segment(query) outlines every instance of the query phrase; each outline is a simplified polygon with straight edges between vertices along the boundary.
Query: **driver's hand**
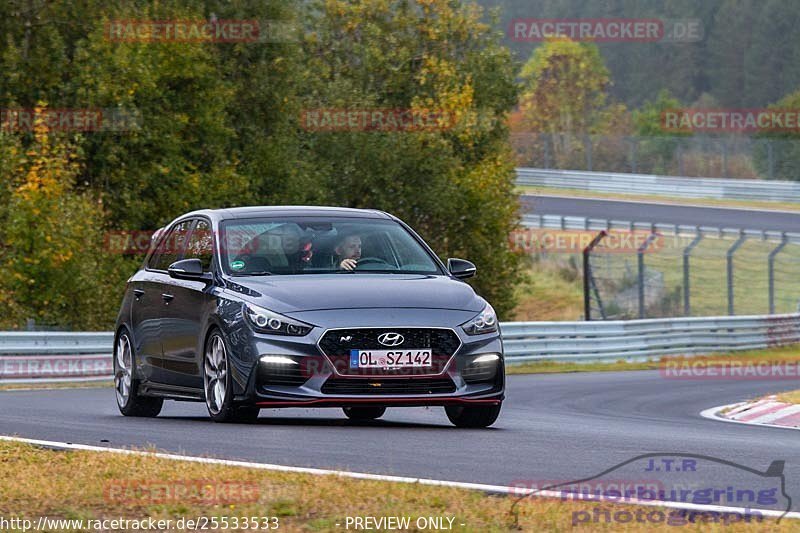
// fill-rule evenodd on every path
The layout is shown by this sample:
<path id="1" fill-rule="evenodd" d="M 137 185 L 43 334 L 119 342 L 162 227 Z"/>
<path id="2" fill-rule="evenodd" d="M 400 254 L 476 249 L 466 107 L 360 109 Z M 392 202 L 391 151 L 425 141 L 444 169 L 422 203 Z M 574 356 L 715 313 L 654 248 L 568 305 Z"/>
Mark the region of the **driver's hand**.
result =
<path id="1" fill-rule="evenodd" d="M 357 264 L 357 260 L 350 258 L 346 259 L 344 259 L 340 264 L 340 268 L 351 271 L 356 269 Z"/>

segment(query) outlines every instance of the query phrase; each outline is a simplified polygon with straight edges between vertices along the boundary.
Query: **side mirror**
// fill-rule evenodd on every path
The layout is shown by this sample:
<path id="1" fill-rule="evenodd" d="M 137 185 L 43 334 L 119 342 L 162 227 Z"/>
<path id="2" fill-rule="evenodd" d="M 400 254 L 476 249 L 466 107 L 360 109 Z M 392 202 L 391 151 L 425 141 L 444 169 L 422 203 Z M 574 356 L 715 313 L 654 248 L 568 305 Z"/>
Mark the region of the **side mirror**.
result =
<path id="1" fill-rule="evenodd" d="M 211 281 L 211 274 L 203 272 L 203 266 L 200 259 L 195 258 L 193 259 L 186 259 L 175 262 L 170 265 L 168 269 L 169 276 L 176 279 L 194 280 L 197 281 Z"/>
<path id="2" fill-rule="evenodd" d="M 455 277 L 459 279 L 466 279 L 474 276 L 477 271 L 476 266 L 472 263 L 463 259 L 453 258 L 448 258 L 447 265 L 448 271 Z"/>

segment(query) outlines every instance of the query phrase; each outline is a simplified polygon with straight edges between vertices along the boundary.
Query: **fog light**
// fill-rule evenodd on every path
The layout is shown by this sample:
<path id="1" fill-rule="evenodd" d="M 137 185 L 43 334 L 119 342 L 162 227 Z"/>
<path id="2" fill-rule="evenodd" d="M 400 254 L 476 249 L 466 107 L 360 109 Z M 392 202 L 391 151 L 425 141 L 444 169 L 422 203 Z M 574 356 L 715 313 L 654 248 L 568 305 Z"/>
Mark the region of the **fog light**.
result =
<path id="1" fill-rule="evenodd" d="M 461 372 L 463 378 L 466 383 L 470 384 L 488 382 L 494 381 L 498 368 L 501 355 L 494 353 L 479 355 L 467 360 L 465 366 Z"/>
<path id="2" fill-rule="evenodd" d="M 299 363 L 293 359 L 289 357 L 277 355 L 265 355 L 260 358 L 260 361 L 267 364 L 288 365 L 299 365 Z"/>

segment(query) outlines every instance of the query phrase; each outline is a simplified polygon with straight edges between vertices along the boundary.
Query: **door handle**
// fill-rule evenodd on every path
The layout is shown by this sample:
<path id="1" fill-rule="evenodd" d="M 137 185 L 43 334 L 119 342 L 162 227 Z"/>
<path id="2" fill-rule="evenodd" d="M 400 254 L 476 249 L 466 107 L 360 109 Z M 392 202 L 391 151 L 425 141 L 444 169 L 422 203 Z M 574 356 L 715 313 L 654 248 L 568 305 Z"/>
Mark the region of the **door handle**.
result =
<path id="1" fill-rule="evenodd" d="M 134 289 L 133 292 L 136 299 L 137 300 L 139 300 L 144 294 L 144 290 L 138 289 Z"/>
<path id="2" fill-rule="evenodd" d="M 167 303 L 173 300 L 174 298 L 175 297 L 171 294 L 166 293 L 162 293 L 162 299 Z"/>

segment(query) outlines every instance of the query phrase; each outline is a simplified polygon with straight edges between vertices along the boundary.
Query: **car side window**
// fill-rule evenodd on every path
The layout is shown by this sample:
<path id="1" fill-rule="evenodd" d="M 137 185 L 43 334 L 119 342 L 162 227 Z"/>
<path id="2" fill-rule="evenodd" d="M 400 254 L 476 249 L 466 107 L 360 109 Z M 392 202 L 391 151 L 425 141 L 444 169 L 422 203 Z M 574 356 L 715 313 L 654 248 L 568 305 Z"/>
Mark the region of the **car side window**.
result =
<path id="1" fill-rule="evenodd" d="M 155 259 L 149 267 L 158 270 L 166 271 L 170 265 L 180 258 L 184 250 L 189 230 L 194 220 L 186 220 L 175 225 L 158 245 L 154 255 Z"/>
<path id="2" fill-rule="evenodd" d="M 209 222 L 204 219 L 199 219 L 192 232 L 187 244 L 185 253 L 183 259 L 200 259 L 202 263 L 204 272 L 209 272 L 212 263 L 213 251 L 213 237 Z"/>

